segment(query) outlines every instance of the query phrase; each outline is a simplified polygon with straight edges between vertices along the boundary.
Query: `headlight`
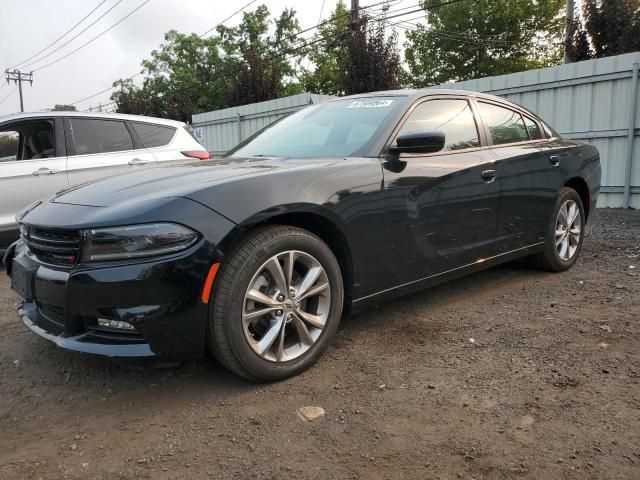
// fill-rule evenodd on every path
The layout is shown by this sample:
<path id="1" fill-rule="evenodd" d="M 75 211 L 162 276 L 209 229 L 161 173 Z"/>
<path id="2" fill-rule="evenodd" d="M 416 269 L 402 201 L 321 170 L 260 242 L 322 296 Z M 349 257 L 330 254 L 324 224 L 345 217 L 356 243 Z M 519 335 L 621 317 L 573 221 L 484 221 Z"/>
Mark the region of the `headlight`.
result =
<path id="1" fill-rule="evenodd" d="M 184 250 L 197 241 L 198 237 L 197 233 L 181 225 L 169 223 L 158 223 L 85 230 L 81 258 L 83 262 L 113 260 L 146 257 L 165 254 Z"/>

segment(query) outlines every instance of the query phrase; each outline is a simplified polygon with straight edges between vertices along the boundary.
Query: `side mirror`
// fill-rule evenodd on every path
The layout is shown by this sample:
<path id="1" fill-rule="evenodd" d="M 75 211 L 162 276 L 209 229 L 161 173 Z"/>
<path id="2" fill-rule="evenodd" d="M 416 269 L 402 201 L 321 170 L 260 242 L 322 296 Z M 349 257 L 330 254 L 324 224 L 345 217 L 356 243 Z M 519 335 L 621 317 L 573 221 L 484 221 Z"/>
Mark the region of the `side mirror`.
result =
<path id="1" fill-rule="evenodd" d="M 396 145 L 391 147 L 390 151 L 395 154 L 404 153 L 434 153 L 442 150 L 445 145 L 445 135 L 442 131 L 430 130 L 418 131 L 409 132 L 399 135 L 396 140 Z"/>

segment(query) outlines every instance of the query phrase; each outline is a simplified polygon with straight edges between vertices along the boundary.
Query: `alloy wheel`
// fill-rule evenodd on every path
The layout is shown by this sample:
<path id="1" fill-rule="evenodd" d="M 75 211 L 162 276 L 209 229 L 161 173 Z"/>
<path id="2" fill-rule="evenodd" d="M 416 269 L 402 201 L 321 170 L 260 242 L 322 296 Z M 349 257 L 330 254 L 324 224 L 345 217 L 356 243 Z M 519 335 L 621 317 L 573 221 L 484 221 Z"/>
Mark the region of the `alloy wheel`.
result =
<path id="1" fill-rule="evenodd" d="M 564 261 L 569 261 L 575 254 L 578 248 L 582 233 L 581 226 L 581 221 L 580 210 L 577 204 L 574 200 L 566 200 L 560 208 L 558 214 L 556 221 L 555 236 L 555 240 L 556 248 L 559 258 Z"/>
<path id="2" fill-rule="evenodd" d="M 276 254 L 269 259 L 256 271 L 245 293 L 242 312 L 242 321 L 244 336 L 252 350 L 262 358 L 274 362 L 283 362 L 295 359 L 303 354 L 313 346 L 321 335 L 329 315 L 331 300 L 330 286 L 326 272 L 318 260 L 306 252 L 291 250 Z"/>

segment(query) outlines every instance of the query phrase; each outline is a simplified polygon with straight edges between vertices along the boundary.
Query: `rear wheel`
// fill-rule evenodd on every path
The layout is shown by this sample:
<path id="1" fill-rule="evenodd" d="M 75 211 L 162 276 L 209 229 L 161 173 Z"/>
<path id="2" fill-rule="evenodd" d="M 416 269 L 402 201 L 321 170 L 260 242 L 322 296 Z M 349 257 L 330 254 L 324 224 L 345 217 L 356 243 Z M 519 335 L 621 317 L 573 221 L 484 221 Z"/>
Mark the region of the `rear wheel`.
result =
<path id="1" fill-rule="evenodd" d="M 583 203 L 578 193 L 570 187 L 564 187 L 559 194 L 551 221 L 546 234 L 546 243 L 544 251 L 533 257 L 539 266 L 547 270 L 557 272 L 568 270 L 576 261 L 582 246 L 586 221 Z"/>
<path id="2" fill-rule="evenodd" d="M 274 381 L 292 376 L 310 367 L 322 355 L 337 330 L 342 312 L 343 286 L 339 265 L 331 251 L 318 237 L 302 229 L 286 226 L 268 226 L 249 232 L 233 250 L 223 264 L 215 282 L 210 309 L 210 341 L 215 356 L 225 367 L 246 378 L 255 381 Z"/>

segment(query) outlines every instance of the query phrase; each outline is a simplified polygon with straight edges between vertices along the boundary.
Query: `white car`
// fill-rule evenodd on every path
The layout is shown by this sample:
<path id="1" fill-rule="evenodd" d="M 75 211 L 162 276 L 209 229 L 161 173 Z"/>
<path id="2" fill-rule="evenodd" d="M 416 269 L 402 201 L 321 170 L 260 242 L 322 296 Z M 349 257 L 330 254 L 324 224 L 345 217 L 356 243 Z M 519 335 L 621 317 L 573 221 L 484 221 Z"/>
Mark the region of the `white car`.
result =
<path id="1" fill-rule="evenodd" d="M 155 167 L 169 161 L 183 161 L 191 159 L 210 159 L 209 153 L 192 135 L 187 124 L 178 121 L 133 115 L 71 112 L 42 112 L 38 113 L 23 113 L 0 117 L 0 249 L 17 237 L 16 213 L 36 201 L 69 186 L 133 170 Z"/>

